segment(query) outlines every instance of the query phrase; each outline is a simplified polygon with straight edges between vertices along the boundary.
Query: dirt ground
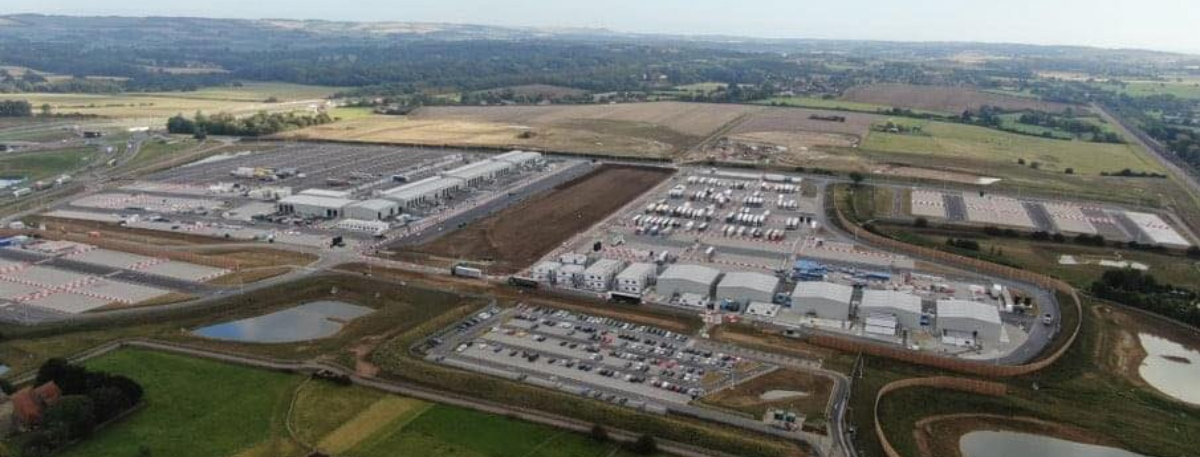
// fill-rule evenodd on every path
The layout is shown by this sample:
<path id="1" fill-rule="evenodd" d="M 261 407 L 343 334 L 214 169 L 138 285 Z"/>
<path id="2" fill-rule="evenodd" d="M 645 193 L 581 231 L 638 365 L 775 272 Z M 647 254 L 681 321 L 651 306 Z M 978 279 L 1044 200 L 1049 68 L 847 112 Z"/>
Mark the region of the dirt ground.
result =
<path id="1" fill-rule="evenodd" d="M 980 179 L 985 178 L 992 178 L 988 176 L 978 175 L 946 170 L 940 170 L 888 164 L 884 164 L 870 169 L 872 173 L 890 176 L 898 176 L 912 178 L 946 181 L 968 184 L 978 184 Z"/>
<path id="2" fill-rule="evenodd" d="M 1062 111 L 1071 105 L 1059 103 L 1044 102 L 1029 98 L 990 93 L 963 87 L 931 86 L 921 86 L 901 84 L 874 84 L 848 89 L 841 99 L 848 101 L 955 114 L 968 110 L 977 111 L 982 105 L 995 106 L 1007 110 L 1023 110 Z"/>
<path id="3" fill-rule="evenodd" d="M 711 394 L 701 399 L 701 403 L 749 414 L 758 418 L 769 408 L 778 408 L 790 410 L 805 414 L 811 419 L 819 416 L 824 417 L 834 382 L 826 377 L 788 369 L 780 369 L 729 388 Z M 802 392 L 808 395 L 773 400 L 763 399 L 762 395 L 771 391 L 783 391 Z"/>
<path id="4" fill-rule="evenodd" d="M 1179 343 L 1193 350 L 1200 350 L 1200 332 L 1179 325 L 1107 305 L 1100 305 L 1093 308 L 1094 317 L 1108 327 L 1108 331 L 1101 332 L 1097 346 L 1095 358 L 1103 363 L 1108 371 L 1124 378 L 1132 383 L 1154 391 L 1154 388 L 1142 379 L 1139 370 L 1148 354 L 1141 345 L 1138 333 L 1148 333 Z M 1164 398 L 1176 401 L 1173 397 L 1163 394 Z"/>
<path id="5" fill-rule="evenodd" d="M 917 422 L 914 434 L 922 457 L 963 457 L 959 445 L 962 436 L 973 431 L 1006 431 L 1044 435 L 1066 440 L 1088 444 L 1107 446 L 1120 446 L 1116 442 L 1074 427 L 1027 417 L 1009 417 L 979 414 L 954 414 L 930 417 Z"/>
<path id="6" fill-rule="evenodd" d="M 486 270 L 491 274 L 511 274 L 525 268 L 574 235 L 590 227 L 635 198 L 666 179 L 670 173 L 668 169 L 614 165 L 605 165 L 589 174 L 563 184 L 536 197 L 517 204 L 454 232 L 413 248 L 415 252 L 446 258 L 480 261 L 490 265 Z"/>

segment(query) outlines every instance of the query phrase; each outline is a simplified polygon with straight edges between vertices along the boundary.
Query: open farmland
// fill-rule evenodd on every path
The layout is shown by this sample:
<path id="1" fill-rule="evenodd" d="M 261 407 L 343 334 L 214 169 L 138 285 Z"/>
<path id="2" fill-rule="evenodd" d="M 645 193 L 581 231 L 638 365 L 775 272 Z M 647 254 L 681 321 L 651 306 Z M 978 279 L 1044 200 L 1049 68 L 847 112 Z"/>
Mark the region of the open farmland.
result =
<path id="1" fill-rule="evenodd" d="M 843 95 L 842 100 L 854 102 L 931 111 L 958 113 L 968 110 L 974 111 L 985 105 L 999 107 L 1005 110 L 1021 110 L 1062 111 L 1071 106 L 1066 104 L 1045 102 L 1023 97 L 1010 96 L 963 87 L 921 86 L 901 84 L 874 84 L 851 88 Z"/>
<path id="2" fill-rule="evenodd" d="M 182 113 L 190 115 L 198 111 L 209 113 L 225 112 L 238 113 L 252 113 L 258 111 L 285 111 L 306 109 L 311 101 L 327 97 L 336 92 L 337 88 L 268 83 L 244 84 L 240 87 L 218 87 L 189 92 L 103 94 L 72 94 L 40 93 L 0 95 L 0 99 L 28 100 L 34 107 L 49 103 L 54 113 L 63 114 L 76 113 L 118 118 L 165 118 Z M 280 102 L 266 103 L 268 98 L 275 98 Z"/>
<path id="3" fill-rule="evenodd" d="M 923 134 L 900 134 L 872 132 L 863 144 L 863 149 L 880 152 L 955 159 L 970 159 L 998 164 L 1014 164 L 1020 159 L 1039 162 L 1041 170 L 1061 173 L 1067 168 L 1073 168 L 1076 174 L 1095 176 L 1102 172 L 1111 172 L 1127 168 L 1162 173 L 1161 165 L 1128 144 L 1108 144 L 1048 139 L 1010 133 L 974 126 L 940 122 L 928 122 L 912 121 L 921 126 Z"/>
<path id="4" fill-rule="evenodd" d="M 491 273 L 513 273 L 526 267 L 577 233 L 584 230 L 664 180 L 670 174 L 667 169 L 611 165 L 605 165 L 596 171 L 566 183 L 529 200 L 508 208 L 459 230 L 414 248 L 418 252 L 435 256 L 455 259 L 492 260 Z"/>
<path id="5" fill-rule="evenodd" d="M 421 109 L 408 116 L 371 116 L 285 133 L 282 138 L 402 143 L 440 145 L 505 147 L 517 149 L 538 149 L 566 152 L 659 158 L 673 158 L 743 116 L 760 111 L 762 107 L 742 105 L 658 102 L 604 105 L 508 106 L 492 107 L 431 107 Z"/>

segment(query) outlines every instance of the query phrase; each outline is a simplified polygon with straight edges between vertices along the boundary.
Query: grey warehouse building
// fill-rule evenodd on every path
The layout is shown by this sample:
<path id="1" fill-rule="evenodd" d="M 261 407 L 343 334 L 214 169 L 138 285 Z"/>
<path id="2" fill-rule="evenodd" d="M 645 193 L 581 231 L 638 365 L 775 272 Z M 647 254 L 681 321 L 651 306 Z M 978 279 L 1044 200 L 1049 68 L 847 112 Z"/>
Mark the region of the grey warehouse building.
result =
<path id="1" fill-rule="evenodd" d="M 850 316 L 850 304 L 854 291 L 853 287 L 829 282 L 800 282 L 796 286 L 791 296 L 793 310 L 808 314 L 812 314 L 819 318 L 846 321 Z"/>
<path id="2" fill-rule="evenodd" d="M 725 275 L 717 287 L 716 299 L 721 300 L 728 300 L 745 304 L 753 302 L 772 303 L 779 281 L 777 277 L 761 273 L 745 272 L 730 272 Z"/>
<path id="3" fill-rule="evenodd" d="M 657 281 L 656 290 L 659 295 L 669 297 L 678 294 L 694 294 L 707 297 L 712 296 L 713 290 L 721 273 L 720 270 L 699 265 L 677 264 L 669 267 L 660 275 Z"/>
<path id="4" fill-rule="evenodd" d="M 906 293 L 888 290 L 864 290 L 858 312 L 859 318 L 864 320 L 871 316 L 890 315 L 895 317 L 898 324 L 903 327 L 911 330 L 920 328 L 920 321 L 922 313 L 922 301 L 920 297 Z"/>
<path id="5" fill-rule="evenodd" d="M 998 307 L 991 304 L 955 299 L 946 299 L 937 301 L 937 326 L 944 342 L 951 344 L 966 345 L 992 343 L 999 342 L 1002 323 Z"/>

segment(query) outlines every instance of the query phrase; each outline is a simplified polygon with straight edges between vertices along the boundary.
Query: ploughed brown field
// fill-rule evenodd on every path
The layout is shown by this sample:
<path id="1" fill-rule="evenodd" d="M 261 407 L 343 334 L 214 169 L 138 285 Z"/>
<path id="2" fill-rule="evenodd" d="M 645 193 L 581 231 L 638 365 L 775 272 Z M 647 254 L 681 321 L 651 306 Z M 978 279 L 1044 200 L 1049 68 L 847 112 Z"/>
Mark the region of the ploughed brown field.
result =
<path id="1" fill-rule="evenodd" d="M 590 227 L 670 176 L 670 170 L 659 168 L 622 165 L 603 165 L 597 170 L 471 224 L 461 229 L 412 248 L 415 252 L 437 257 L 492 262 L 486 269 L 490 274 L 511 274 L 527 267 L 577 233 Z"/>

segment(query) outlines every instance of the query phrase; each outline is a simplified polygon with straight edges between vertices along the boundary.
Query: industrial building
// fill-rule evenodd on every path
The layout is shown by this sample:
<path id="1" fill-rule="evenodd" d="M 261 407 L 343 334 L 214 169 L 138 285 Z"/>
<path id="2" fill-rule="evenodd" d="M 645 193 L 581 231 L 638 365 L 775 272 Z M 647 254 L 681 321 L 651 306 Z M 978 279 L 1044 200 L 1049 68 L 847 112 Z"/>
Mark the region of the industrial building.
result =
<path id="1" fill-rule="evenodd" d="M 651 279 L 655 276 L 656 269 L 654 265 L 649 263 L 633 263 L 616 276 L 615 290 L 620 292 L 638 294 L 644 292 L 649 287 Z"/>
<path id="2" fill-rule="evenodd" d="M 338 221 L 336 226 L 338 229 L 357 232 L 366 233 L 379 236 L 384 234 L 390 228 L 390 224 L 382 221 L 374 220 L 346 219 Z"/>
<path id="3" fill-rule="evenodd" d="M 771 303 L 780 282 L 777 277 L 761 273 L 747 272 L 730 272 L 725 275 L 717 287 L 716 299 L 721 300 L 726 300 L 743 304 L 754 302 Z"/>
<path id="4" fill-rule="evenodd" d="M 444 178 L 461 180 L 468 186 L 477 186 L 494 179 L 501 174 L 511 171 L 515 167 L 512 163 L 490 160 L 485 160 L 466 165 L 443 173 Z"/>
<path id="5" fill-rule="evenodd" d="M 352 199 L 353 194 L 350 190 L 341 190 L 325 189 L 313 188 L 301 191 L 299 195 L 346 199 Z"/>
<path id="6" fill-rule="evenodd" d="M 1136 226 L 1141 235 L 1141 242 L 1149 244 L 1155 244 L 1175 248 L 1186 248 L 1192 245 L 1172 227 L 1155 214 L 1128 211 L 1123 214 Z"/>
<path id="7" fill-rule="evenodd" d="M 459 190 L 463 183 L 456 179 L 447 179 L 439 176 L 435 176 L 383 191 L 380 197 L 398 203 L 401 207 L 406 208 L 435 203 Z"/>
<path id="8" fill-rule="evenodd" d="M 390 200 L 382 199 L 372 199 L 354 203 L 345 207 L 345 217 L 361 220 L 385 220 L 394 217 L 400 213 L 399 204 Z"/>
<path id="9" fill-rule="evenodd" d="M 987 303 L 956 299 L 937 300 L 937 327 L 944 343 L 963 346 L 971 346 L 999 342 L 1002 323 L 998 307 Z"/>
<path id="10" fill-rule="evenodd" d="M 607 291 L 611 285 L 616 274 L 622 269 L 623 261 L 612 259 L 600 259 L 584 270 L 583 276 L 585 288 L 594 291 Z"/>
<path id="11" fill-rule="evenodd" d="M 325 197 L 309 195 L 294 195 L 280 199 L 277 206 L 280 213 L 294 214 L 306 217 L 333 219 L 341 217 L 344 209 L 356 201 L 342 198 Z"/>
<path id="12" fill-rule="evenodd" d="M 534 163 L 542 159 L 542 155 L 536 152 L 516 151 L 512 151 L 510 152 L 498 155 L 492 158 L 492 160 L 510 163 L 516 166 L 523 166 L 530 163 Z"/>
<path id="13" fill-rule="evenodd" d="M 752 302 L 747 307 L 745 313 L 748 316 L 770 319 L 776 317 L 779 313 L 781 309 L 780 305 L 770 303 Z"/>
<path id="14" fill-rule="evenodd" d="M 690 294 L 705 297 L 711 296 L 722 271 L 716 269 L 698 265 L 684 264 L 677 264 L 669 267 L 659 276 L 656 285 L 656 290 L 659 295 L 669 297 L 676 295 Z"/>
<path id="15" fill-rule="evenodd" d="M 561 263 L 553 261 L 544 261 L 534 266 L 530 271 L 531 280 L 532 279 L 539 282 L 551 283 L 555 282 L 557 272 L 564 266 Z"/>
<path id="16" fill-rule="evenodd" d="M 838 320 L 845 321 L 849 319 L 851 303 L 854 291 L 853 287 L 834 283 L 819 281 L 812 282 L 801 282 L 797 284 L 791 295 L 791 308 L 799 312 L 815 316 L 822 319 Z"/>
<path id="17" fill-rule="evenodd" d="M 858 310 L 858 317 L 865 321 L 870 317 L 892 316 L 896 324 L 906 329 L 919 329 L 921 324 L 922 308 L 922 300 L 918 296 L 902 292 L 887 290 L 864 290 Z"/>
<path id="18" fill-rule="evenodd" d="M 561 286 L 572 287 L 577 287 L 582 281 L 586 266 L 575 264 L 568 264 L 562 266 L 558 271 L 555 277 L 556 284 Z"/>

